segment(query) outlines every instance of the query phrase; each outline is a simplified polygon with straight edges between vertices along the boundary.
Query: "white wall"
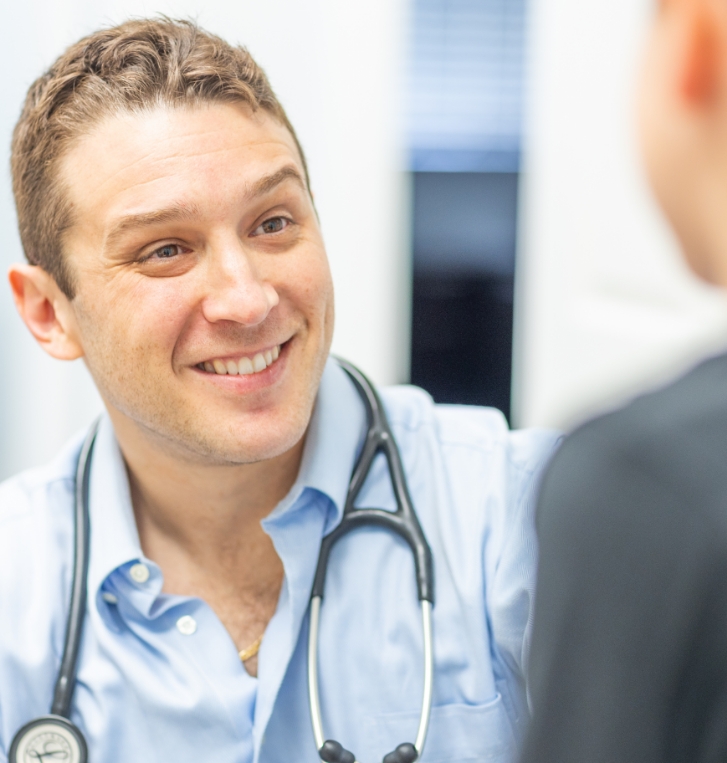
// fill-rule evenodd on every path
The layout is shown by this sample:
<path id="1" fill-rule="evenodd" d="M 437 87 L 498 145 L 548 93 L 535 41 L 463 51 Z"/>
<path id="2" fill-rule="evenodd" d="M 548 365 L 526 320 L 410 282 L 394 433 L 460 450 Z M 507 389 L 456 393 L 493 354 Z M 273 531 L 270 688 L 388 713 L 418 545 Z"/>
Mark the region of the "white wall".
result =
<path id="1" fill-rule="evenodd" d="M 694 280 L 681 262 L 674 240 L 649 196 L 638 159 L 634 110 L 637 74 L 643 36 L 653 8 L 651 0 L 533 0 L 529 65 L 530 85 L 521 204 L 521 236 L 516 289 L 516 324 L 513 404 L 517 424 L 567 427 L 636 393 L 664 382 L 705 354 L 727 345 L 727 306 L 724 296 Z"/>
<path id="2" fill-rule="evenodd" d="M 315 194 L 331 261 L 337 295 L 337 326 L 333 350 L 360 364 L 377 382 L 388 383 L 405 379 L 408 372 L 409 302 L 408 190 L 400 125 L 401 84 L 406 26 L 407 0 L 368 0 L 365 4 L 330 0 L 176 0 L 150 2 L 139 0 L 27 0 L 5 4 L 0 38 L 0 144 L 6 168 L 10 135 L 27 86 L 70 42 L 100 26 L 128 18 L 156 13 L 195 18 L 205 27 L 233 42 L 244 43 L 266 70 L 296 129 L 308 156 Z M 5 281 L 0 283 L 0 348 L 5 362 L 0 391 L 0 478 L 50 457 L 70 433 L 89 422 L 101 406 L 83 365 L 53 362 L 36 348 L 15 314 Z M 9 172 L 0 174 L 0 267 L 22 258 L 10 190 Z"/>

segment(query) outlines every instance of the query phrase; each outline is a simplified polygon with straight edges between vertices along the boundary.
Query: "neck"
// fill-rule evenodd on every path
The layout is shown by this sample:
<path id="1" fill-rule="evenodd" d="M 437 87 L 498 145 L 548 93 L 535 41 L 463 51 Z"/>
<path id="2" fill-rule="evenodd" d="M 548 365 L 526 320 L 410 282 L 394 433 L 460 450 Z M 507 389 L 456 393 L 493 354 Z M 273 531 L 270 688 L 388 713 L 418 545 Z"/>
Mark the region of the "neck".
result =
<path id="1" fill-rule="evenodd" d="M 165 591 L 191 595 L 191 590 L 171 590 L 194 588 L 193 580 L 208 576 L 218 581 L 225 576 L 247 581 L 252 586 L 269 576 L 271 569 L 280 570 L 280 561 L 260 523 L 289 492 L 297 476 L 302 455 L 304 439 L 291 449 L 278 457 L 255 463 L 236 465 L 207 464 L 180 458 L 161 447 L 133 424 L 115 421 L 119 416 L 112 414 L 117 438 L 127 466 L 133 506 L 142 548 L 146 556 L 160 564 L 165 575 Z"/>
<path id="2" fill-rule="evenodd" d="M 115 410 L 110 412 L 129 476 L 133 508 L 144 555 L 158 564 L 163 572 L 165 593 L 201 598 L 212 608 L 228 632 L 238 651 L 246 649 L 261 637 L 276 609 L 284 575 L 283 566 L 271 540 L 261 527 L 261 522 L 289 492 L 298 474 L 305 438 L 290 450 L 278 457 L 255 463 L 239 465 L 206 464 L 179 457 L 153 441 Z M 257 655 L 244 662 L 251 675 L 257 675 Z"/>

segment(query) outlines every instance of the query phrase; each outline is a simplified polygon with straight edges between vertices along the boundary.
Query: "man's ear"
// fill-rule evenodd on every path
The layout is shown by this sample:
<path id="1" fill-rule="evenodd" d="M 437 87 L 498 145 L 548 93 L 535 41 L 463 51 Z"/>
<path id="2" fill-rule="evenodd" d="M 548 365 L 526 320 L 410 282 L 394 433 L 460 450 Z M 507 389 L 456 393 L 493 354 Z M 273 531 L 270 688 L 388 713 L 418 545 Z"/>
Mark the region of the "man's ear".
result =
<path id="1" fill-rule="evenodd" d="M 723 0 L 670 0 L 676 12 L 680 14 L 683 28 L 682 53 L 679 60 L 678 83 L 681 97 L 687 106 L 699 110 L 713 106 L 719 95 L 725 91 L 725 81 L 727 57 L 727 16 L 721 6 Z"/>
<path id="2" fill-rule="evenodd" d="M 36 265 L 16 264 L 10 268 L 8 275 L 16 307 L 22 319 L 41 347 L 54 358 L 65 360 L 72 360 L 83 356 L 83 350 L 80 343 L 74 313 L 69 299 L 60 289 L 53 278 L 44 270 Z"/>

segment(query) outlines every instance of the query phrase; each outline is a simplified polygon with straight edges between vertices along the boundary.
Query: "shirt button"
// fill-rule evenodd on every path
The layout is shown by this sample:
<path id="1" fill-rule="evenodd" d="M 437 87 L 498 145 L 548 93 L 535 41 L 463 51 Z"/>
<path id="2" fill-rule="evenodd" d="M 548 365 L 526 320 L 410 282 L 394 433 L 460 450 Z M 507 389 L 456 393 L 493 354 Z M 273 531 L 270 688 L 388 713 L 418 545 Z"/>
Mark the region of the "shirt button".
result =
<path id="1" fill-rule="evenodd" d="M 188 615 L 186 615 L 179 618 L 176 623 L 177 628 L 181 634 L 188 636 L 194 634 L 197 628 L 197 624 L 194 618 Z"/>
<path id="2" fill-rule="evenodd" d="M 149 568 L 144 563 L 138 563 L 131 566 L 129 573 L 132 579 L 137 583 L 141 584 L 146 583 L 149 578 L 150 574 Z"/>
<path id="3" fill-rule="evenodd" d="M 102 592 L 102 599 L 106 602 L 110 604 L 117 604 L 118 600 L 116 596 L 109 592 Z"/>

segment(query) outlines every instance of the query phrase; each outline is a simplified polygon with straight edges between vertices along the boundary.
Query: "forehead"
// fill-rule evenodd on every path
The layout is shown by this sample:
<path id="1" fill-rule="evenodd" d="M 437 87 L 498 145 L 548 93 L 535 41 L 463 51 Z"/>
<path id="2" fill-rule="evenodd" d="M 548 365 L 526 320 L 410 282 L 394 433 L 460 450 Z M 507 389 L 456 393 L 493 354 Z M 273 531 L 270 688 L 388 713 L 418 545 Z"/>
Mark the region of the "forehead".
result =
<path id="1" fill-rule="evenodd" d="M 138 113 L 122 112 L 105 118 L 79 139 L 64 157 L 59 168 L 60 178 L 74 210 L 74 225 L 102 226 L 118 215 L 160 208 L 171 202 L 219 209 L 220 203 L 244 186 L 287 165 L 294 164 L 303 176 L 301 160 L 290 132 L 263 110 L 253 112 L 244 105 L 214 104 L 197 107 L 172 108 L 163 106 Z"/>

